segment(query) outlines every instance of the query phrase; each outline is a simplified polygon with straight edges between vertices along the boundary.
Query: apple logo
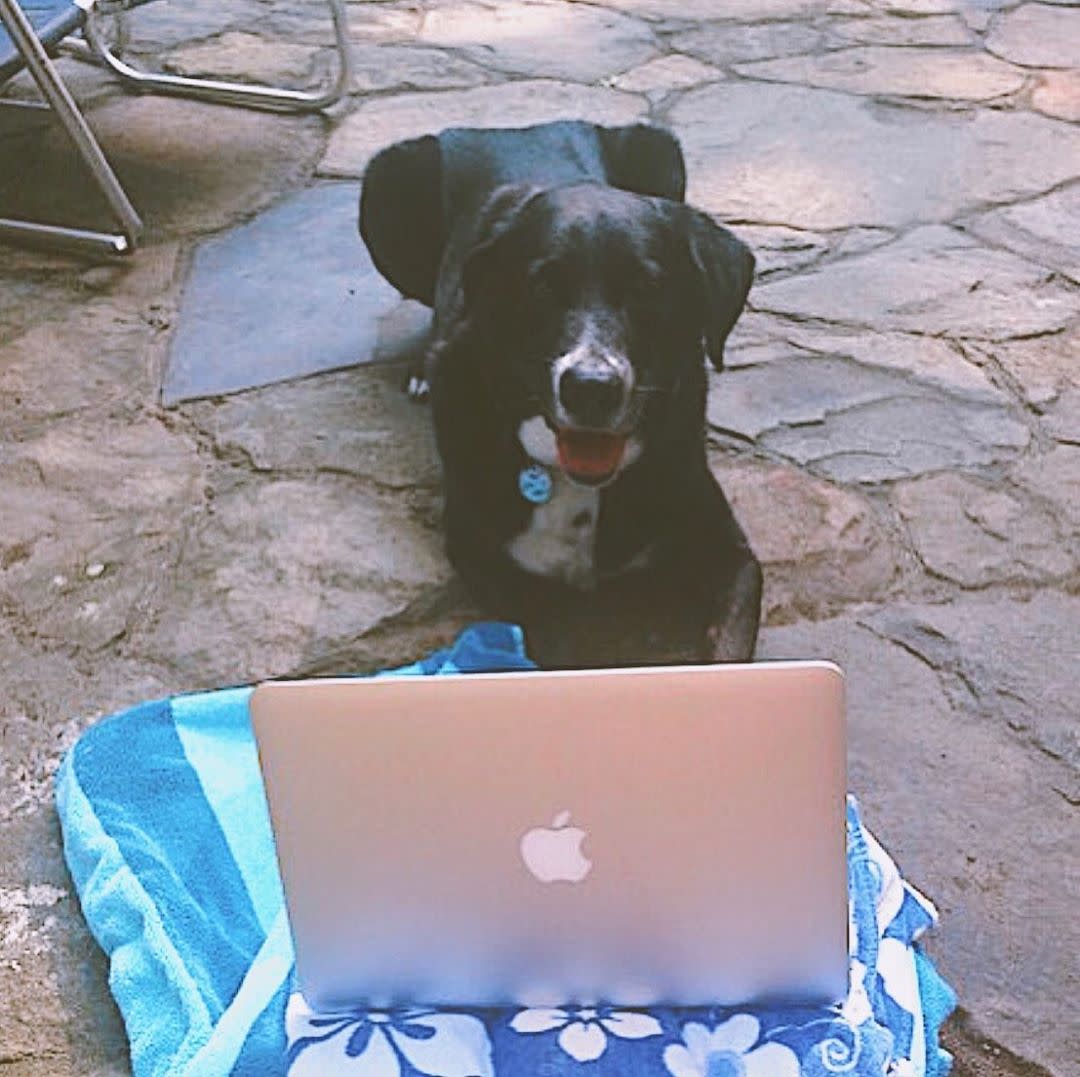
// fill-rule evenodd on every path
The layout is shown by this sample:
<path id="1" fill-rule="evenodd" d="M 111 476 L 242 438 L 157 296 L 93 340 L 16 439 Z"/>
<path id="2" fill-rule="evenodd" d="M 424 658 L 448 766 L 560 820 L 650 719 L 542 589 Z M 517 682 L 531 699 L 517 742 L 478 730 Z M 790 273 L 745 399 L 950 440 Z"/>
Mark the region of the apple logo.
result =
<path id="1" fill-rule="evenodd" d="M 591 870 L 592 862 L 582 854 L 581 845 L 586 835 L 585 831 L 576 827 L 569 827 L 570 811 L 563 811 L 554 818 L 551 828 L 541 827 L 535 828 L 525 833 L 520 842 L 521 854 L 525 865 L 532 875 L 542 882 L 564 881 L 574 883 L 582 881 Z"/>

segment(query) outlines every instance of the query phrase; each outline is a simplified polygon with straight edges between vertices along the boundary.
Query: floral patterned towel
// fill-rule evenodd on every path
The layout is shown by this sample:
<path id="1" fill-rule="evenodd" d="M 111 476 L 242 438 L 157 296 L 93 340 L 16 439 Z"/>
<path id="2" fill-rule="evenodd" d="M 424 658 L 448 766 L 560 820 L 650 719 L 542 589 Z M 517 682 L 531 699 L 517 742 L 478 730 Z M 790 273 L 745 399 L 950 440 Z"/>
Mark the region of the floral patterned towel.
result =
<path id="1" fill-rule="evenodd" d="M 861 826 L 854 802 L 847 810 L 853 988 L 846 1004 L 833 1010 L 779 1012 L 565 1009 L 471 1012 L 408 1011 L 311 1014 L 294 990 L 292 950 L 248 710 L 249 689 L 242 688 L 149 702 L 95 724 L 71 748 L 56 777 L 56 793 L 65 853 L 88 926 L 110 959 L 109 983 L 126 1025 L 135 1077 L 285 1076 L 430 1077 L 614 1077 L 784 1077 L 789 1074 L 938 1075 L 948 1072 L 948 1056 L 937 1047 L 937 1031 L 955 1000 L 914 942 L 936 919 L 932 906 L 901 880 L 894 864 Z M 450 649 L 400 671 L 398 676 L 531 668 L 519 629 L 485 623 L 466 630 Z"/>

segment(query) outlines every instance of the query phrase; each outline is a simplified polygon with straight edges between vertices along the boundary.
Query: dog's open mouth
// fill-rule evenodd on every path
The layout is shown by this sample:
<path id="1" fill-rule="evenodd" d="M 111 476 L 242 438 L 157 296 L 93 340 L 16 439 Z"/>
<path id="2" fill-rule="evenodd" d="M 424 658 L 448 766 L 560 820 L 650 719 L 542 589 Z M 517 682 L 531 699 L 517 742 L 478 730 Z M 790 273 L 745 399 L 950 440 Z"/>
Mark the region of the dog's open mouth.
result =
<path id="1" fill-rule="evenodd" d="M 560 465 L 570 479 L 585 485 L 599 485 L 610 479 L 619 468 L 622 462 L 628 439 L 626 435 L 607 432 L 559 428 L 556 433 Z"/>

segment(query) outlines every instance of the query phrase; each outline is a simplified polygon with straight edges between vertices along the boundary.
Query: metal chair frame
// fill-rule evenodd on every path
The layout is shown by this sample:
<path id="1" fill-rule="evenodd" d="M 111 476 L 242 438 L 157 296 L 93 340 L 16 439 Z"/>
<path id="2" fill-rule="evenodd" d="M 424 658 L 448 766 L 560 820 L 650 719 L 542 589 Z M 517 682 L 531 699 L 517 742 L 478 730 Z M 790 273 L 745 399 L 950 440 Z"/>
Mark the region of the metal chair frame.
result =
<path id="1" fill-rule="evenodd" d="M 17 0 L 0 0 L 0 18 L 45 101 L 44 106 L 55 114 L 106 200 L 119 227 L 119 231 L 107 232 L 73 228 L 9 218 L 0 218 L 0 239 L 79 248 L 111 254 L 128 254 L 135 248 L 142 232 L 142 223 L 83 116 L 59 75 L 44 46 Z M 87 13 L 95 0 L 85 0 L 79 5 Z M 0 104 L 11 105 L 16 103 L 0 100 Z"/>
<path id="2" fill-rule="evenodd" d="M 330 107 L 347 94 L 352 81 L 353 66 L 348 34 L 348 20 L 343 0 L 327 0 L 330 10 L 338 59 L 337 75 L 323 88 L 310 92 L 272 86 L 187 77 L 143 70 L 122 57 L 106 40 L 102 27 L 104 12 L 96 9 L 87 20 L 82 32 L 89 48 L 68 45 L 65 50 L 81 59 L 102 64 L 110 69 L 130 88 L 139 92 L 159 93 L 280 112 L 312 113 Z M 128 15 L 145 0 L 132 4 L 123 4 L 112 15 L 118 20 Z"/>
<path id="3" fill-rule="evenodd" d="M 119 227 L 118 231 L 95 231 L 0 217 L 0 240 L 68 247 L 113 255 L 129 254 L 136 248 L 144 226 L 35 30 L 17 0 L 0 0 L 0 19 L 42 95 L 44 103 L 0 99 L 0 106 L 42 107 L 54 112 L 105 199 Z M 331 11 L 338 62 L 337 73 L 326 87 L 313 91 L 171 75 L 141 70 L 122 58 L 106 40 L 99 23 L 103 15 L 95 0 L 74 0 L 84 13 L 81 19 L 74 17 L 69 31 L 81 27 L 85 43 L 64 42 L 64 50 L 81 59 L 101 64 L 115 73 L 125 85 L 137 91 L 183 96 L 211 102 L 279 112 L 307 113 L 329 108 L 347 93 L 352 81 L 353 68 L 344 0 L 327 0 Z"/>

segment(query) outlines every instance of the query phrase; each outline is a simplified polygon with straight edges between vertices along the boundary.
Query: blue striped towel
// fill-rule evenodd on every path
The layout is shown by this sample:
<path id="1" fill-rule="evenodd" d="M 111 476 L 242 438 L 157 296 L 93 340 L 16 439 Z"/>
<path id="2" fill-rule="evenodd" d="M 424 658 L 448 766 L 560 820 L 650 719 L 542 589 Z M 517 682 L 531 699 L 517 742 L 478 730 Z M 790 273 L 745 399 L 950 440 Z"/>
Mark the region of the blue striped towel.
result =
<path id="1" fill-rule="evenodd" d="M 111 960 L 109 983 L 126 1024 L 135 1076 L 244 1074 L 334 1077 L 478 1077 L 482 1075 L 572 1077 L 819 1077 L 834 1072 L 856 1077 L 938 1077 L 948 1072 L 950 1058 L 938 1045 L 938 1029 L 956 1001 L 915 941 L 937 918 L 932 906 L 900 877 L 895 865 L 862 826 L 854 800 L 848 805 L 848 852 L 851 928 L 851 994 L 841 1007 L 784 1011 L 581 1008 L 452 1012 L 427 1010 L 314 1014 L 294 990 L 292 951 L 247 706 L 251 689 L 241 688 L 145 703 L 92 726 L 68 753 L 57 775 L 57 800 L 67 860 L 90 929 Z M 451 648 L 391 675 L 531 669 L 519 629 L 484 623 L 466 630 Z"/>

